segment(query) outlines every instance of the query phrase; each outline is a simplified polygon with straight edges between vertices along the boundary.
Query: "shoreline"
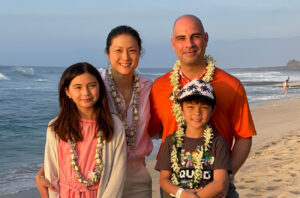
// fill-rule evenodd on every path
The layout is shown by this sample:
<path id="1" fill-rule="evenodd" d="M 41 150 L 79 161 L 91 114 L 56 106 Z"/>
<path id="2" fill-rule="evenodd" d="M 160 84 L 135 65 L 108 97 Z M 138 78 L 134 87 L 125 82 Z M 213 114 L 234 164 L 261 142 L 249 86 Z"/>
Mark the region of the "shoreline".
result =
<path id="1" fill-rule="evenodd" d="M 40 196 L 38 190 L 35 188 L 31 188 L 29 189 L 20 191 L 7 194 L 1 195 L 0 194 L 0 198 L 40 198 Z"/>
<path id="2" fill-rule="evenodd" d="M 300 170 L 297 166 L 300 162 L 300 149 L 299 145 L 300 141 L 300 97 L 294 97 L 270 102 L 250 107 L 257 133 L 253 138 L 253 142 L 251 151 L 247 160 L 235 177 L 235 184 L 241 197 L 292 197 L 300 196 L 300 181 Z M 155 155 L 152 154 L 154 157 L 147 160 L 147 167 L 152 178 L 152 198 L 159 198 L 159 172 L 153 169 L 156 162 Z M 36 188 L 3 195 L 0 195 L 0 198 L 31 198 L 40 197 Z"/>
<path id="3" fill-rule="evenodd" d="M 299 88 L 300 86 L 300 82 L 298 81 L 293 81 L 288 83 L 288 88 L 296 87 Z M 277 83 L 270 86 L 278 87 L 282 87 L 283 85 L 283 83 Z"/>

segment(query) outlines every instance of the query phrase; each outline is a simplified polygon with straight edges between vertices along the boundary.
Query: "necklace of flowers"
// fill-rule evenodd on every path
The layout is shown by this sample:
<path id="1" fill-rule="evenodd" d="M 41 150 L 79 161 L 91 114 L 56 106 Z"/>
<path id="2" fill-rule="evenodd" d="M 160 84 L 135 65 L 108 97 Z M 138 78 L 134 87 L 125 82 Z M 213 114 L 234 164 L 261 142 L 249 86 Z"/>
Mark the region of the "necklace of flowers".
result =
<path id="1" fill-rule="evenodd" d="M 86 187 L 94 185 L 97 181 L 98 182 L 101 176 L 101 173 L 103 169 L 102 159 L 102 153 L 104 146 L 104 141 L 102 136 L 99 131 L 98 135 L 97 133 L 97 138 L 96 151 L 95 158 L 96 164 L 94 168 L 94 171 L 89 171 L 89 175 L 88 176 L 89 180 L 86 180 L 80 172 L 80 169 L 77 163 L 77 157 L 78 159 L 75 149 L 76 143 L 73 141 L 69 139 L 68 140 L 69 146 L 70 144 L 71 160 L 71 164 L 79 182 L 84 184 Z"/>
<path id="2" fill-rule="evenodd" d="M 204 160 L 203 156 L 209 151 L 210 146 L 212 142 L 213 134 L 213 130 L 207 125 L 203 135 L 204 137 L 204 144 L 201 146 L 198 145 L 196 148 L 196 154 L 192 156 L 195 161 L 195 169 L 194 174 L 191 180 L 188 184 L 188 185 L 191 189 L 195 189 L 199 187 L 200 186 L 198 186 L 203 175 L 203 166 Z M 179 133 L 181 132 L 176 131 L 174 136 L 175 138 L 173 139 L 174 143 L 172 147 L 171 156 L 171 167 L 173 171 L 172 172 L 171 179 L 172 183 L 178 186 L 180 184 L 179 181 L 179 174 L 181 166 L 180 163 L 181 160 L 180 155 L 181 149 L 183 145 L 182 141 L 177 141 L 181 139 L 186 135 L 184 134 Z"/>
<path id="3" fill-rule="evenodd" d="M 177 128 L 178 128 L 176 132 L 177 135 L 175 136 L 177 144 L 173 149 L 180 150 L 182 146 L 183 138 L 185 134 L 184 130 L 186 129 L 184 127 L 185 123 L 184 118 L 181 111 L 180 105 L 177 101 L 177 98 L 179 94 L 180 90 L 179 73 L 181 64 L 179 60 L 174 64 L 173 70 L 170 76 L 170 83 L 172 87 L 173 85 L 173 90 L 170 96 L 170 100 L 173 102 L 172 107 L 172 111 L 177 123 Z M 209 82 L 214 79 L 213 78 L 215 67 L 215 61 L 213 57 L 209 55 L 206 55 L 205 57 L 207 64 L 204 77 L 201 79 L 207 82 Z M 178 175 L 177 173 L 177 177 L 176 174 L 171 178 L 172 182 L 176 185 L 179 185 L 178 179 Z M 175 161 L 175 157 L 180 158 L 180 156 L 175 153 L 178 153 L 174 151 L 170 154 L 172 159 L 172 156 Z M 198 156 L 204 157 L 203 156 L 203 148 L 198 151 L 200 152 L 200 150 L 202 154 Z M 176 168 L 176 165 L 173 165 L 178 172 L 180 170 Z M 200 167 L 199 168 L 199 170 L 202 170 Z M 172 155 L 173 152 L 173 157 Z"/>
<path id="4" fill-rule="evenodd" d="M 107 69 L 108 75 L 106 75 L 108 78 L 109 84 L 112 92 L 112 96 L 114 100 L 115 105 L 118 112 L 118 115 L 122 122 L 124 126 L 126 135 L 127 142 L 127 146 L 134 151 L 135 147 L 135 134 L 137 126 L 139 116 L 138 115 L 139 97 L 140 93 L 139 86 L 139 78 L 137 74 L 138 73 L 134 73 L 133 88 L 133 109 L 132 107 L 133 114 L 132 123 L 133 123 L 131 127 L 129 127 L 125 119 L 126 117 L 126 111 L 122 111 L 122 105 L 121 100 L 119 94 L 117 90 L 117 87 L 113 78 L 111 68 Z"/>
<path id="5" fill-rule="evenodd" d="M 177 101 L 177 97 L 178 97 L 180 90 L 179 73 L 181 64 L 179 60 L 174 64 L 173 70 L 170 76 L 170 83 L 172 87 L 173 85 L 173 90 L 170 96 L 171 101 L 173 102 L 172 107 L 172 111 L 177 123 L 178 132 L 182 134 L 184 134 L 184 127 L 183 129 L 184 122 L 184 118 L 181 111 L 180 106 L 180 105 Z M 214 79 L 213 78 L 215 68 L 215 64 L 214 66 L 215 61 L 212 56 L 208 55 L 205 56 L 205 57 L 207 64 L 205 71 L 206 71 L 204 77 L 201 79 L 207 82 L 209 82 Z M 179 139 L 180 143 L 183 139 Z"/>

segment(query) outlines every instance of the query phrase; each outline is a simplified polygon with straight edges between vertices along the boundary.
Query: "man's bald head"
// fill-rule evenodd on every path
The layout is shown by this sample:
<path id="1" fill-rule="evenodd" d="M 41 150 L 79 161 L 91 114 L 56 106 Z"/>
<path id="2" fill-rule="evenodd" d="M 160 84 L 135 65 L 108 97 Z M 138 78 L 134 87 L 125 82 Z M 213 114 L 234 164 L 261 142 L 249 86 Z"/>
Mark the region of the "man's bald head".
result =
<path id="1" fill-rule="evenodd" d="M 186 14 L 181 16 L 176 19 L 173 25 L 173 33 L 174 35 L 174 31 L 176 27 L 182 25 L 180 24 L 187 22 L 185 21 L 190 21 L 194 23 L 201 29 L 203 33 L 205 32 L 204 29 L 203 25 L 201 21 L 198 17 L 194 16 L 195 15 Z"/>
<path id="2" fill-rule="evenodd" d="M 208 34 L 204 30 L 202 23 L 199 18 L 193 15 L 185 15 L 178 17 L 174 23 L 173 30 L 173 35 L 171 39 L 171 42 L 173 49 L 181 63 L 181 67 L 187 66 L 196 67 L 202 66 L 206 66 L 205 56 L 205 52 L 208 41 Z"/>

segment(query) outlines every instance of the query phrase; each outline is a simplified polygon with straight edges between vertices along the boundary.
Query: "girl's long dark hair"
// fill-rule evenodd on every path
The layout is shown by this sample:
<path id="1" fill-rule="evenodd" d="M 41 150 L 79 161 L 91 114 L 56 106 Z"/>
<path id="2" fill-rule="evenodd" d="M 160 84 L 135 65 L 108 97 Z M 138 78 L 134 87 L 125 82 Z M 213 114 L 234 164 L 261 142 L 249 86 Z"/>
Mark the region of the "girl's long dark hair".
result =
<path id="1" fill-rule="evenodd" d="M 50 127 L 53 127 L 53 129 L 59 138 L 64 141 L 71 139 L 76 142 L 83 140 L 81 129 L 79 124 L 80 116 L 77 108 L 75 102 L 67 96 L 65 91 L 69 88 L 71 81 L 76 77 L 84 73 L 88 73 L 94 76 L 97 80 L 99 84 L 99 98 L 94 107 L 96 115 L 96 126 L 95 137 L 99 130 L 103 131 L 103 136 L 106 141 L 110 141 L 113 135 L 113 122 L 107 99 L 106 89 L 103 81 L 98 70 L 90 64 L 85 62 L 74 64 L 67 68 L 62 75 L 59 85 L 59 99 L 60 111 L 56 119 L 51 123 Z"/>

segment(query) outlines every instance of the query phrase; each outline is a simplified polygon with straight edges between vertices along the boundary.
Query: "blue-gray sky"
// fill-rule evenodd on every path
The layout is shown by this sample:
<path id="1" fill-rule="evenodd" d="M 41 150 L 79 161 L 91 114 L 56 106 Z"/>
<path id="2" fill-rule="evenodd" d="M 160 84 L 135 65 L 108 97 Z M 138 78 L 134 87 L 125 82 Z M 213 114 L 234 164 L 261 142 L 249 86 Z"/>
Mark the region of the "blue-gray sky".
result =
<path id="1" fill-rule="evenodd" d="M 244 67 L 277 66 L 286 64 L 289 59 L 300 59 L 300 0 L 220 0 L 216 1 L 208 0 L 190 0 L 186 1 L 178 0 L 163 0 L 159 1 L 147 0 L 107 1 L 91 0 L 84 1 L 74 0 L 28 0 L 24 1 L 16 0 L 2 0 L 0 8 L 0 65 L 61 66 L 67 66 L 79 61 L 88 61 L 98 67 L 109 64 L 104 54 L 105 40 L 108 33 L 115 26 L 123 24 L 129 25 L 138 30 L 143 40 L 145 52 L 140 64 L 141 67 L 169 67 L 174 63 L 176 58 L 171 48 L 170 41 L 173 21 L 179 16 L 185 14 L 193 14 L 202 19 L 205 28 L 209 35 L 208 53 L 213 55 L 221 67 Z"/>

